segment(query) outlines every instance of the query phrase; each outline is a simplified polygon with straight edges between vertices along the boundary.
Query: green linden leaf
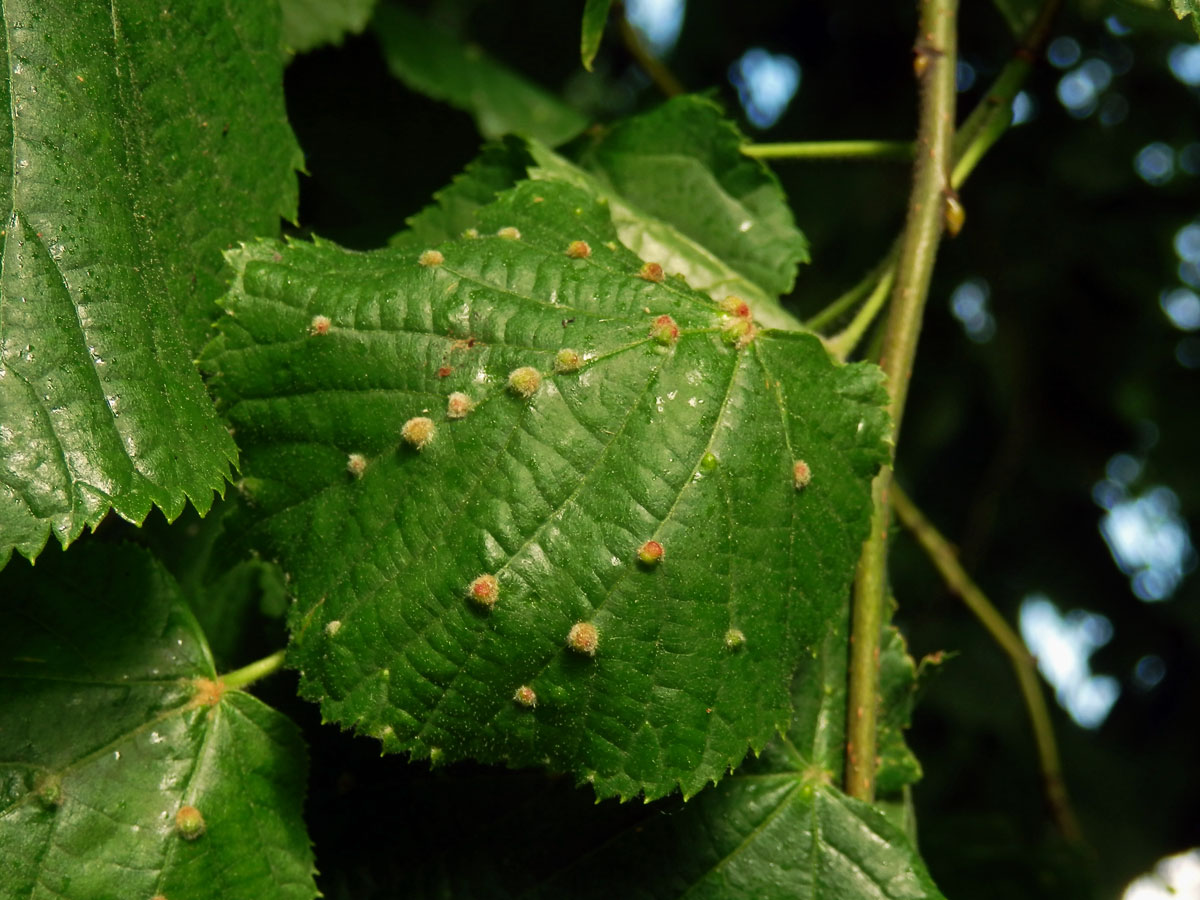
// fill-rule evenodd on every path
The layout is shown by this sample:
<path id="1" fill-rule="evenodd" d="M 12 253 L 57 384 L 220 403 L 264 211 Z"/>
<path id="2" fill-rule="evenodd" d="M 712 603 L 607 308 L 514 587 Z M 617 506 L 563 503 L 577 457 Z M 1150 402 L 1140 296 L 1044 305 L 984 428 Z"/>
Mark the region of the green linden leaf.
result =
<path id="1" fill-rule="evenodd" d="M 481 134 L 488 138 L 498 138 L 507 132 L 535 138 L 554 146 L 579 134 L 588 124 L 586 117 L 565 104 L 554 95 L 502 65 L 488 58 L 475 46 L 462 44 L 457 38 L 428 23 L 425 19 L 394 4 L 384 4 L 377 11 L 371 26 L 381 43 L 388 66 L 392 73 L 411 88 L 467 112 L 473 116 Z"/>
<path id="2" fill-rule="evenodd" d="M 535 141 L 524 142 L 513 138 L 487 147 L 450 186 L 437 194 L 434 203 L 409 220 L 410 229 L 391 238 L 391 245 L 418 246 L 455 238 L 472 225 L 475 213 L 525 176 L 573 184 L 607 203 L 619 240 L 629 249 L 719 301 L 732 294 L 746 300 L 762 325 L 798 330 L 800 323 L 780 306 L 778 295 L 732 267 L 719 253 L 727 252 L 761 275 L 765 274 L 779 290 L 791 290 L 798 260 L 807 259 L 806 240 L 795 227 L 781 186 L 763 163 L 740 155 L 741 138 L 733 124 L 719 117 L 716 106 L 703 98 L 687 97 L 669 104 L 675 121 L 694 137 L 698 149 L 675 156 L 612 148 L 605 141 L 585 153 L 583 163 L 611 163 L 632 192 L 618 190 L 601 167 L 591 172 Z M 616 131 L 620 148 L 664 125 L 658 111 L 631 119 Z M 771 252 L 791 263 L 767 265 Z M 719 167 L 710 175 L 701 171 L 708 163 Z"/>
<path id="3" fill-rule="evenodd" d="M 357 814 L 384 820 L 385 811 L 403 803 L 407 820 L 368 838 L 365 845 L 329 866 L 325 891 L 332 900 L 372 900 L 400 892 L 413 899 L 451 896 L 465 900 L 635 897 L 660 900 L 688 897 L 715 900 L 882 900 L 940 900 L 941 896 L 905 833 L 889 823 L 882 809 L 849 798 L 831 786 L 841 769 L 846 703 L 845 693 L 848 607 L 844 604 L 826 641 L 802 662 L 793 685 L 796 714 L 786 736 L 773 740 L 761 757 L 685 804 L 674 798 L 646 807 L 594 805 L 562 784 L 519 775 L 452 769 L 435 779 L 414 774 L 399 787 L 362 798 Z"/>
<path id="4" fill-rule="evenodd" d="M 581 59 L 583 65 L 588 71 L 592 71 L 594 60 L 598 52 L 604 32 L 611 5 L 611 0 L 587 0 L 582 17 L 581 42 Z"/>
<path id="5" fill-rule="evenodd" d="M 365 29 L 377 0 L 279 0 L 282 11 L 283 37 L 285 45 L 294 52 L 301 53 L 325 44 L 341 44 L 347 34 L 359 34 Z"/>
<path id="6" fill-rule="evenodd" d="M 747 140 L 732 122 L 724 118 L 720 107 L 708 98 L 693 95 L 674 98 L 647 113 L 624 120 L 587 142 L 578 163 L 599 178 L 606 187 L 646 214 L 671 225 L 748 280 L 776 295 L 789 293 L 794 286 L 798 264 L 809 261 L 807 241 L 795 225 L 791 209 L 776 177 L 762 161 L 750 158 L 740 151 Z"/>
<path id="7" fill-rule="evenodd" d="M 388 243 L 393 246 L 424 248 L 457 238 L 476 225 L 476 213 L 496 200 L 498 194 L 511 188 L 527 177 L 527 170 L 534 162 L 522 139 L 510 136 L 501 141 L 485 145 L 476 159 L 445 188 L 435 194 L 433 203 L 407 220 L 408 228 L 392 237 Z"/>
<path id="8" fill-rule="evenodd" d="M 192 352 L 204 343 L 224 285 L 222 251 L 239 235 L 274 233 L 280 216 L 295 213 L 299 152 L 286 121 L 280 82 L 277 9 L 266 3 L 164 5 L 141 0 L 112 7 L 84 4 L 69 10 L 19 13 L 11 5 L 3 12 L 8 61 L 0 72 L 0 90 L 10 114 L 0 118 L 3 213 L 0 241 L 0 566 L 15 549 L 33 559 L 52 532 L 65 545 L 112 509 L 138 523 L 155 504 L 174 519 L 189 499 L 206 511 L 236 457 L 236 448 L 217 417 L 193 364 Z"/>
<path id="9" fill-rule="evenodd" d="M 301 671 L 301 693 L 320 702 L 325 716 L 383 740 L 384 749 L 439 760 L 466 758 L 567 770 L 593 783 L 599 796 L 661 796 L 678 785 L 691 796 L 765 742 L 791 718 L 789 686 L 798 656 L 820 643 L 848 588 L 870 514 L 870 479 L 887 456 L 886 399 L 877 367 L 835 365 L 814 335 L 756 330 L 676 279 L 649 280 L 641 260 L 619 245 L 606 207 L 568 184 L 526 181 L 478 214 L 480 238 L 455 240 L 420 254 L 400 248 L 361 255 L 327 244 L 263 243 L 229 254 L 236 273 L 223 334 L 204 356 L 216 393 L 245 453 L 243 490 L 261 518 L 254 540 L 268 558 L 278 557 L 296 595 L 288 660 Z M 811 483 L 797 490 L 793 464 L 802 458 L 812 472 Z"/>
<path id="10" fill-rule="evenodd" d="M 173 580 L 149 554 L 132 547 L 88 544 L 67 554 L 51 553 L 36 566 L 15 565 L 4 573 L 0 606 L 6 626 L 0 634 L 0 684 L 6 700 L 0 707 L 0 896 L 17 897 L 54 896 L 64 898 L 139 897 L 308 900 L 316 896 L 312 855 L 302 818 L 307 756 L 297 729 L 289 720 L 243 692 L 220 690 L 204 638 Z"/>

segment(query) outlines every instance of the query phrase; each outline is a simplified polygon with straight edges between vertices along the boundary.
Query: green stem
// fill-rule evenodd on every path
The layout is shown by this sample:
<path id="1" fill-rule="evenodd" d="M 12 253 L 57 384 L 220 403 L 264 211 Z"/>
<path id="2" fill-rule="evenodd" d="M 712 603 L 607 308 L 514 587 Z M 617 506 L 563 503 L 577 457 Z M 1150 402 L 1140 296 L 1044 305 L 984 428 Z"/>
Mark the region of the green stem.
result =
<path id="1" fill-rule="evenodd" d="M 898 248 L 898 243 L 893 245 L 888 255 L 869 271 L 857 284 L 841 295 L 805 322 L 805 328 L 815 331 L 836 320 L 861 300 L 869 295 L 880 279 L 888 275 L 893 277 Z"/>
<path id="2" fill-rule="evenodd" d="M 922 0 L 916 52 L 920 90 L 920 108 L 912 189 L 880 362 L 888 378 L 889 409 L 893 426 L 893 452 L 902 419 L 925 301 L 943 226 L 945 198 L 951 190 L 949 178 L 955 117 L 956 0 Z M 885 467 L 873 484 L 875 507 L 870 531 L 856 575 L 851 634 L 845 786 L 848 794 L 869 801 L 874 799 L 879 642 L 883 625 L 890 467 Z"/>
<path id="3" fill-rule="evenodd" d="M 224 675 L 222 681 L 227 689 L 243 689 L 258 680 L 282 668 L 286 651 L 281 650 Z"/>
<path id="4" fill-rule="evenodd" d="M 1014 55 L 958 130 L 954 138 L 953 163 L 950 179 L 953 190 L 960 188 L 986 153 L 1011 124 L 1012 102 L 1031 69 L 1033 60 L 1048 35 L 1050 25 L 1061 4 L 1061 0 L 1048 0 Z M 893 275 L 898 258 L 899 242 L 895 242 L 881 261 L 857 283 L 804 323 L 806 328 L 816 331 L 834 321 L 868 295 L 884 276 Z"/>
<path id="5" fill-rule="evenodd" d="M 915 536 L 951 591 L 959 596 L 1009 658 L 1018 682 L 1034 735 L 1047 801 L 1057 826 L 1068 840 L 1078 842 L 1083 839 L 1067 793 L 1050 714 L 1041 689 L 1034 660 L 1020 638 L 962 567 L 953 548 L 897 485 L 893 484 L 890 493 L 892 505 L 899 519 Z"/>
<path id="6" fill-rule="evenodd" d="M 848 140 L 842 141 L 755 143 L 743 145 L 740 151 L 747 156 L 763 159 L 875 159 L 909 161 L 913 158 L 913 146 L 912 142 L 875 140 Z"/>
<path id="7" fill-rule="evenodd" d="M 837 359 L 844 361 L 855 348 L 887 300 L 894 281 L 895 269 L 893 268 L 884 272 L 866 302 L 862 305 L 849 325 L 826 342 L 826 346 Z"/>

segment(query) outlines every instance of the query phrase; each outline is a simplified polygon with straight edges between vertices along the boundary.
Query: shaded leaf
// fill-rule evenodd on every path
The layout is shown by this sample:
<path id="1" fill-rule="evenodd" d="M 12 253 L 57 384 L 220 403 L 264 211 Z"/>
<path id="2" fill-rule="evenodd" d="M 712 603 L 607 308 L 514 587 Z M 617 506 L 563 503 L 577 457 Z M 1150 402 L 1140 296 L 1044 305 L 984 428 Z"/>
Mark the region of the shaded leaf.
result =
<path id="1" fill-rule="evenodd" d="M 843 604 L 824 643 L 802 663 L 794 681 L 795 717 L 786 737 L 773 740 L 763 755 L 686 804 L 674 798 L 642 808 L 608 802 L 593 806 L 586 795 L 528 773 L 498 774 L 456 768 L 435 776 L 414 773 L 403 781 L 380 777 L 387 789 L 349 798 L 356 812 L 383 824 L 364 847 L 332 863 L 322 887 L 335 900 L 369 900 L 389 896 L 479 898 L 635 897 L 650 900 L 703 897 L 715 900 L 779 900 L 941 897 L 908 839 L 877 809 L 846 797 L 830 785 L 840 768 L 844 734 L 847 607 Z"/>
<path id="2" fill-rule="evenodd" d="M 705 97 L 691 95 L 674 98 L 651 111 L 619 122 L 590 142 L 580 154 L 580 164 L 637 209 L 671 225 L 741 275 L 773 295 L 786 294 L 793 289 L 798 264 L 809 261 L 807 241 L 795 225 L 791 209 L 777 178 L 762 161 L 745 156 L 740 149 L 747 141 L 732 121 L 725 119 L 719 106 Z"/>
<path id="3" fill-rule="evenodd" d="M 481 134 L 490 139 L 511 133 L 539 139 L 553 146 L 573 138 L 588 125 L 587 119 L 552 94 L 489 58 L 477 47 L 460 43 L 458 39 L 399 6 L 385 4 L 377 11 L 372 26 L 382 45 L 388 66 L 392 73 L 413 89 L 465 111 L 473 116 Z"/>
<path id="4" fill-rule="evenodd" d="M 204 361 L 245 454 L 245 493 L 262 517 L 255 540 L 268 557 L 278 556 L 296 594 L 289 659 L 301 672 L 302 695 L 320 700 L 326 717 L 382 739 L 385 749 L 436 759 L 470 758 L 566 770 L 593 782 L 599 796 L 660 796 L 678 785 L 690 796 L 767 740 L 790 719 L 789 682 L 797 657 L 819 643 L 850 582 L 870 510 L 869 479 L 886 455 L 885 397 L 876 367 L 836 365 L 811 335 L 767 331 L 740 346 L 727 340 L 732 322 L 710 299 L 671 279 L 658 283 L 638 277 L 643 262 L 618 245 L 606 206 L 566 184 L 526 181 L 478 214 L 479 238 L 445 242 L 421 266 L 415 252 L 350 253 L 327 244 L 258 244 L 230 255 L 238 276 L 228 301 L 232 313 Z M 567 650 L 568 631 L 581 620 L 594 623 L 601 636 L 594 658 Z M 498 578 L 499 599 L 489 612 L 468 599 L 468 586 L 482 573 Z M 542 382 L 527 401 L 505 385 L 510 371 L 534 366 Z M 419 451 L 400 437 L 407 419 L 429 417 L 435 437 Z M 678 343 L 664 346 L 650 336 L 657 317 L 668 315 L 678 324 Z M 661 564 L 643 567 L 634 552 L 650 538 L 667 548 Z M 447 395 L 468 393 L 475 410 L 460 420 L 447 419 Z M 802 492 L 792 482 L 797 455 L 817 474 Z M 579 353 L 578 371 L 556 371 L 556 355 L 566 347 Z M 513 701 L 523 684 L 537 692 L 536 709 Z M 572 241 L 587 241 L 590 257 L 569 258 Z M 736 650 L 725 645 L 731 627 L 746 637 Z M 348 471 L 352 453 L 363 457 L 361 478 Z M 328 319 L 326 333 L 309 334 L 315 316 Z"/>
<path id="5" fill-rule="evenodd" d="M 202 634 L 170 575 L 143 550 L 90 543 L 67 554 L 49 553 L 34 570 L 19 562 L 4 573 L 0 607 L 6 627 L 0 633 L 0 680 L 6 700 L 0 707 L 0 888 L 4 897 L 55 896 L 65 898 L 133 897 L 312 898 L 316 895 L 311 854 L 302 819 L 306 761 L 298 731 L 290 721 L 243 692 L 213 692 L 215 672 Z M 204 833 L 186 841 L 175 822 L 185 805 L 200 811 Z"/>
<path id="6" fill-rule="evenodd" d="M 53 3 L 34 13 L 4 11 L 8 61 L 0 75 L 6 115 L 0 118 L 3 213 L 0 297 L 0 565 L 14 548 L 32 559 L 52 532 L 65 545 L 112 509 L 138 523 L 155 504 L 174 519 L 189 499 L 206 511 L 237 453 L 194 372 L 192 352 L 204 342 L 225 280 L 220 252 L 238 236 L 276 233 L 279 216 L 295 214 L 298 152 L 284 115 L 278 47 L 278 11 L 269 4 L 184 4 L 164 13 L 162 3 L 130 2 L 115 7 Z"/>
<path id="7" fill-rule="evenodd" d="M 587 0 L 582 17 L 581 42 L 581 59 L 583 65 L 588 71 L 592 71 L 594 60 L 602 40 L 611 5 L 611 0 Z"/>
<path id="8" fill-rule="evenodd" d="M 286 591 L 279 568 L 258 558 L 248 558 L 240 536 L 227 534 L 228 519 L 241 500 L 232 494 L 216 502 L 204 518 L 189 509 L 172 525 L 153 515 L 143 527 L 131 532 L 129 539 L 150 550 L 176 579 L 203 632 L 218 669 L 228 669 L 249 663 L 283 645 L 287 636 L 282 620 L 287 607 Z"/>
<path id="9" fill-rule="evenodd" d="M 877 751 L 881 761 L 877 771 L 877 789 L 880 794 L 892 794 L 920 779 L 922 774 L 919 762 L 906 745 L 903 733 L 910 725 L 917 691 L 917 672 L 915 662 L 908 653 L 906 641 L 895 626 L 889 625 L 885 628 L 880 649 L 880 708 L 877 723 Z"/>
<path id="10" fill-rule="evenodd" d="M 288 48 L 298 53 L 308 51 L 324 44 L 341 44 L 347 34 L 360 34 L 368 23 L 377 0 L 279 0 L 282 9 L 283 41 Z"/>

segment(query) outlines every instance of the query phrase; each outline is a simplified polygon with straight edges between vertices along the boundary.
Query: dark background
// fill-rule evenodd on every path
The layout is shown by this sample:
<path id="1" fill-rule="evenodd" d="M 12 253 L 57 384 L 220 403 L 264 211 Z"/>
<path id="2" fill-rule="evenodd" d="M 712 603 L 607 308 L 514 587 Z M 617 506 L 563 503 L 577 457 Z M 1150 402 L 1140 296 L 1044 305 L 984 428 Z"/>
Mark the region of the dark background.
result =
<path id="1" fill-rule="evenodd" d="M 1041 58 L 1027 86 L 1035 116 L 1003 137 L 962 190 L 968 225 L 939 255 L 899 452 L 898 479 L 946 535 L 962 547 L 964 563 L 1011 623 L 1026 595 L 1044 593 L 1064 612 L 1087 609 L 1111 623 L 1111 639 L 1091 656 L 1091 671 L 1116 678 L 1121 694 L 1101 726 L 1085 730 L 1054 706 L 1068 784 L 1092 849 L 1079 853 L 1058 841 L 1042 800 L 1031 736 L 1008 663 L 905 535 L 894 543 L 892 574 L 900 622 L 915 655 L 946 649 L 958 653 L 920 701 L 910 739 L 927 773 L 914 792 L 921 850 L 948 898 L 1118 896 L 1126 883 L 1160 858 L 1200 844 L 1200 799 L 1194 719 L 1200 710 L 1200 593 L 1194 573 L 1161 603 L 1138 600 L 1102 538 L 1093 490 L 1115 454 L 1128 454 L 1142 466 L 1125 490 L 1133 498 L 1160 484 L 1175 492 L 1183 519 L 1194 523 L 1200 506 L 1199 342 L 1174 326 L 1158 304 L 1161 291 L 1180 286 L 1173 239 L 1200 211 L 1200 176 L 1180 170 L 1162 185 L 1149 184 L 1134 168 L 1139 149 L 1158 140 L 1179 150 L 1200 140 L 1200 93 L 1170 73 L 1169 49 L 1196 36 L 1170 16 L 1093 4 L 1066 9 L 1053 32 L 1077 39 L 1084 59 L 1104 59 L 1115 73 L 1104 94 L 1127 102 L 1126 117 L 1072 116 L 1055 95 L 1065 73 Z M 691 1 L 669 65 L 690 90 L 712 90 L 754 140 L 909 139 L 916 119 L 910 56 L 916 12 L 907 4 Z M 301 195 L 300 227 L 357 248 L 378 247 L 474 156 L 481 141 L 469 116 L 415 94 L 390 77 L 370 32 L 293 60 L 287 75 L 288 108 L 308 162 Z M 449 788 L 349 737 L 317 726 L 316 714 L 279 681 L 266 697 L 303 722 L 313 743 L 314 771 L 308 815 L 326 892 L 393 896 L 384 874 L 347 873 L 346 867 L 404 837 L 385 823 L 364 839 L 362 819 L 379 813 L 384 823 L 423 816 Z M 809 316 L 857 281 L 888 247 L 901 224 L 910 173 L 902 162 L 783 162 L 775 165 L 813 252 L 787 304 Z M 660 102 L 610 29 L 593 75 L 583 74 L 578 57 L 579 2 L 459 2 L 434 3 L 432 14 L 533 80 L 570 97 L 600 122 Z M 752 45 L 793 56 L 802 65 L 802 85 L 783 118 L 766 132 L 747 123 L 726 74 L 730 64 Z M 958 94 L 962 115 L 978 101 L 1015 46 L 1004 20 L 990 4 L 965 3 L 959 52 L 975 71 L 974 86 Z M 950 311 L 951 292 L 968 277 L 986 280 L 995 336 L 976 343 Z M 1166 673 L 1155 686 L 1134 676 L 1139 659 L 1158 656 Z M 1103 20 L 1115 11 L 1134 29 L 1116 36 Z M 467 780 L 487 777 L 467 766 L 456 771 Z"/>

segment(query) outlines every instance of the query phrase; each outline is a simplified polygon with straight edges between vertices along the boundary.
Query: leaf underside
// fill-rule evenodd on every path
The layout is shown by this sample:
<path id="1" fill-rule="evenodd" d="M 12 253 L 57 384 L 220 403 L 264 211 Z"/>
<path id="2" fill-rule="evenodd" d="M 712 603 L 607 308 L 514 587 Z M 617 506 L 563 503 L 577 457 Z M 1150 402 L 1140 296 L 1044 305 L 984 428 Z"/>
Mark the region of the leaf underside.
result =
<path id="1" fill-rule="evenodd" d="M 786 726 L 792 711 L 788 686 L 798 658 L 820 643 L 846 592 L 870 514 L 869 480 L 886 456 L 885 395 L 875 366 L 836 366 L 811 335 L 763 331 L 741 347 L 726 339 L 732 318 L 676 277 L 657 283 L 638 277 L 642 262 L 618 243 L 606 206 L 565 183 L 526 181 L 477 214 L 479 237 L 443 243 L 440 264 L 421 265 L 411 247 L 358 255 L 326 244 L 258 244 L 230 254 L 237 275 L 223 331 L 203 360 L 245 455 L 243 490 L 259 518 L 254 539 L 267 556 L 279 558 L 296 593 L 289 661 L 301 671 L 301 693 L 320 702 L 326 717 L 381 739 L 385 749 L 440 760 L 465 758 L 570 771 L 606 796 L 694 794 Z M 567 649 L 568 632 L 579 621 L 595 624 L 600 640 L 594 658 Z M 482 573 L 498 578 L 500 598 L 489 612 L 468 599 L 468 585 Z M 525 365 L 541 372 L 541 386 L 528 401 L 505 387 L 508 373 Z M 419 451 L 399 437 L 406 419 L 429 416 L 437 434 Z M 664 347 L 648 334 L 661 315 L 671 315 L 681 332 L 677 344 Z M 446 418 L 450 392 L 468 393 L 475 407 L 463 420 Z M 644 567 L 634 553 L 648 539 L 666 548 L 661 564 Z M 577 372 L 555 372 L 556 352 L 574 347 L 584 364 Z M 803 491 L 793 485 L 793 461 L 805 459 L 815 475 Z M 521 686 L 534 689 L 536 708 L 514 702 Z M 590 257 L 569 258 L 568 244 L 583 240 Z M 351 453 L 364 457 L 361 478 L 347 470 Z M 725 644 L 730 628 L 746 636 L 735 650 Z M 328 332 L 312 334 L 315 316 L 329 318 Z"/>
<path id="2" fill-rule="evenodd" d="M 0 898 L 55 896 L 83 900 L 105 897 L 143 897 L 308 900 L 316 895 L 311 853 L 302 818 L 307 756 L 295 725 L 247 694 L 227 691 L 213 706 L 195 702 L 195 680 L 216 678 L 205 642 L 173 579 L 146 552 L 131 548 L 88 544 L 65 555 L 52 551 L 33 569 L 19 562 L 4 573 L 0 611 L 6 624 L 0 636 L 0 736 Z M 195 840 L 185 840 L 176 830 L 174 817 L 185 804 L 199 809 L 207 829 Z"/>
<path id="3" fill-rule="evenodd" d="M 203 512 L 223 485 L 237 450 L 214 411 L 194 366 L 192 353 L 204 343 L 224 284 L 221 251 L 239 236 L 276 233 L 279 215 L 294 215 L 299 154 L 284 115 L 278 46 L 278 9 L 263 3 L 198 2 L 173 6 L 134 0 L 111 5 L 65 3 L 5 4 L 2 23 L 7 62 L 0 72 L 0 93 L 9 114 L 0 118 L 0 203 L 0 566 L 14 549 L 33 559 L 52 532 L 65 545 L 112 510 L 137 523 L 156 505 L 174 519 L 190 498 Z"/>
<path id="4" fill-rule="evenodd" d="M 762 161 L 745 156 L 740 150 L 747 141 L 733 122 L 723 117 L 719 105 L 705 97 L 692 95 L 674 98 L 646 113 L 623 120 L 598 136 L 581 138 L 580 165 L 600 178 L 606 187 L 645 214 L 668 223 L 752 283 L 777 296 L 792 291 L 798 264 L 810 262 L 806 238 L 796 229 L 790 205 L 776 177 Z"/>
<path id="5" fill-rule="evenodd" d="M 341 44 L 347 34 L 362 33 L 378 0 L 281 0 L 283 40 L 286 46 L 294 52 L 301 53 L 325 44 Z"/>

